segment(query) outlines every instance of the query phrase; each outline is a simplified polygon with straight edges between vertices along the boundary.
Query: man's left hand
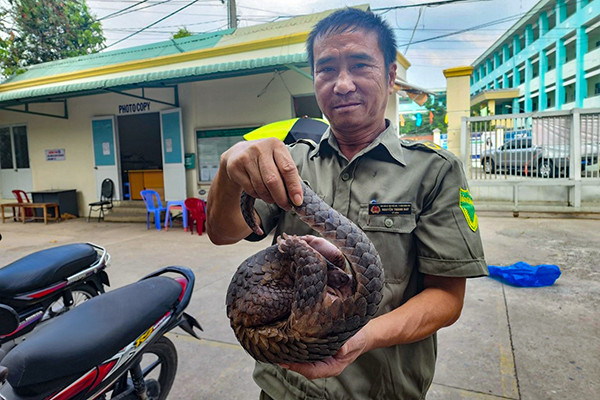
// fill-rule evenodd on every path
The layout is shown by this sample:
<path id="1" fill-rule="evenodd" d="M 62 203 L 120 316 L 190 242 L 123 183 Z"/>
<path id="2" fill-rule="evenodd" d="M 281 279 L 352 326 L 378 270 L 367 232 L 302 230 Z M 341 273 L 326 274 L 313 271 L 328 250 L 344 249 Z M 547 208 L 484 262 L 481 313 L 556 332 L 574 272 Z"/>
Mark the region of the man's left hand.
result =
<path id="1" fill-rule="evenodd" d="M 350 364 L 359 356 L 364 353 L 367 347 L 367 335 L 364 328 L 363 328 L 347 341 L 334 356 L 315 362 L 302 363 L 280 364 L 281 367 L 294 371 L 303 375 L 309 379 L 325 378 L 329 377 L 338 376 Z"/>

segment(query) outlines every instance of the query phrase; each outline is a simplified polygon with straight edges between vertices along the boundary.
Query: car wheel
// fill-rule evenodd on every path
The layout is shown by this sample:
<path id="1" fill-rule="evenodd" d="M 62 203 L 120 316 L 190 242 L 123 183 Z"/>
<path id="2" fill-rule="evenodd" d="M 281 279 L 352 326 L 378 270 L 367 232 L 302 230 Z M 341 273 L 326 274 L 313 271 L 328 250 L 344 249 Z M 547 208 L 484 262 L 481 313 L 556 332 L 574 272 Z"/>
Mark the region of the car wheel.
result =
<path id="1" fill-rule="evenodd" d="M 537 171 L 537 175 L 538 177 L 547 178 L 551 178 L 558 175 L 554 167 L 552 160 L 546 159 L 542 159 L 539 163 Z"/>
<path id="2" fill-rule="evenodd" d="M 489 158 L 485 158 L 483 161 L 483 168 L 486 174 L 491 174 L 495 173 L 495 165 L 493 160 Z"/>

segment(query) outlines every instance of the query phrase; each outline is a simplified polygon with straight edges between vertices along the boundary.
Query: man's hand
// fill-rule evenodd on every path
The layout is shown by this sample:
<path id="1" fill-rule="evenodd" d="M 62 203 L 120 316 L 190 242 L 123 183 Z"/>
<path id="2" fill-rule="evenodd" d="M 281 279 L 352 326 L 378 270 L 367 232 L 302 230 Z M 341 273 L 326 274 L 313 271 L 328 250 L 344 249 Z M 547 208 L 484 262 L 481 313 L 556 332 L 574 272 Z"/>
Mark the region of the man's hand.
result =
<path id="1" fill-rule="evenodd" d="M 282 141 L 274 138 L 268 138 L 259 140 L 238 143 L 225 152 L 221 158 L 221 165 L 230 180 L 241 187 L 250 196 L 261 199 L 268 203 L 275 203 L 280 207 L 287 210 L 291 209 L 290 198 L 295 205 L 300 205 L 302 201 L 302 191 L 298 171 L 292 158 Z"/>
<path id="2" fill-rule="evenodd" d="M 280 366 L 304 375 L 307 379 L 313 379 L 337 376 L 359 356 L 367 351 L 367 332 L 365 327 L 358 332 L 345 343 L 340 349 L 337 354 L 320 361 L 307 363 L 280 364 Z"/>

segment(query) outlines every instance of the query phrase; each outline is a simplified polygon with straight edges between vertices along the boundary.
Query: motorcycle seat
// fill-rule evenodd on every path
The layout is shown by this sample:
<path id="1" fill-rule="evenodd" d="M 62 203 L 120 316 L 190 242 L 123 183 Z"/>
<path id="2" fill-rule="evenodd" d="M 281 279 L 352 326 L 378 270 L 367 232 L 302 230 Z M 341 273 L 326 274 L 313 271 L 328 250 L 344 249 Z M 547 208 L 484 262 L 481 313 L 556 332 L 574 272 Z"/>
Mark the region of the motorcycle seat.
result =
<path id="1" fill-rule="evenodd" d="M 0 364 L 9 369 L 8 382 L 16 393 L 25 396 L 36 396 L 60 390 L 73 382 L 90 370 L 115 355 L 126 346 L 137 339 L 177 304 L 183 287 L 175 280 L 161 276 L 146 279 L 106 293 L 89 300 L 70 311 L 50 321 L 31 335 L 28 339 L 11 350 Z"/>
<path id="2" fill-rule="evenodd" d="M 0 298 L 9 298 L 19 294 L 23 294 L 34 291 L 44 289 L 63 280 L 93 264 L 98 259 L 98 252 L 88 243 L 75 243 L 55 247 L 39 251 L 28 255 L 0 268 Z"/>

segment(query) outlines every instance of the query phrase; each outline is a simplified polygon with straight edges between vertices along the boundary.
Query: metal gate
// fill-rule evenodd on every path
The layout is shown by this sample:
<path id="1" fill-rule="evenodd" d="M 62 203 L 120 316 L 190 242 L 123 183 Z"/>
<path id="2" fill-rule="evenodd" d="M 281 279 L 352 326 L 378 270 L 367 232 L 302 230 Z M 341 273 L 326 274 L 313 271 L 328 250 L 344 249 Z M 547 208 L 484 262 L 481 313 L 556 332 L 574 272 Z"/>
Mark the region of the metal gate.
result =
<path id="1" fill-rule="evenodd" d="M 575 207 L 581 207 L 581 185 L 600 185 L 599 155 L 600 151 L 600 109 L 574 109 L 567 111 L 561 111 L 472 117 L 463 119 L 461 134 L 462 156 L 466 172 L 472 186 L 512 186 L 515 208 L 518 204 L 519 188 L 523 186 L 555 186 L 568 188 L 568 204 Z"/>

